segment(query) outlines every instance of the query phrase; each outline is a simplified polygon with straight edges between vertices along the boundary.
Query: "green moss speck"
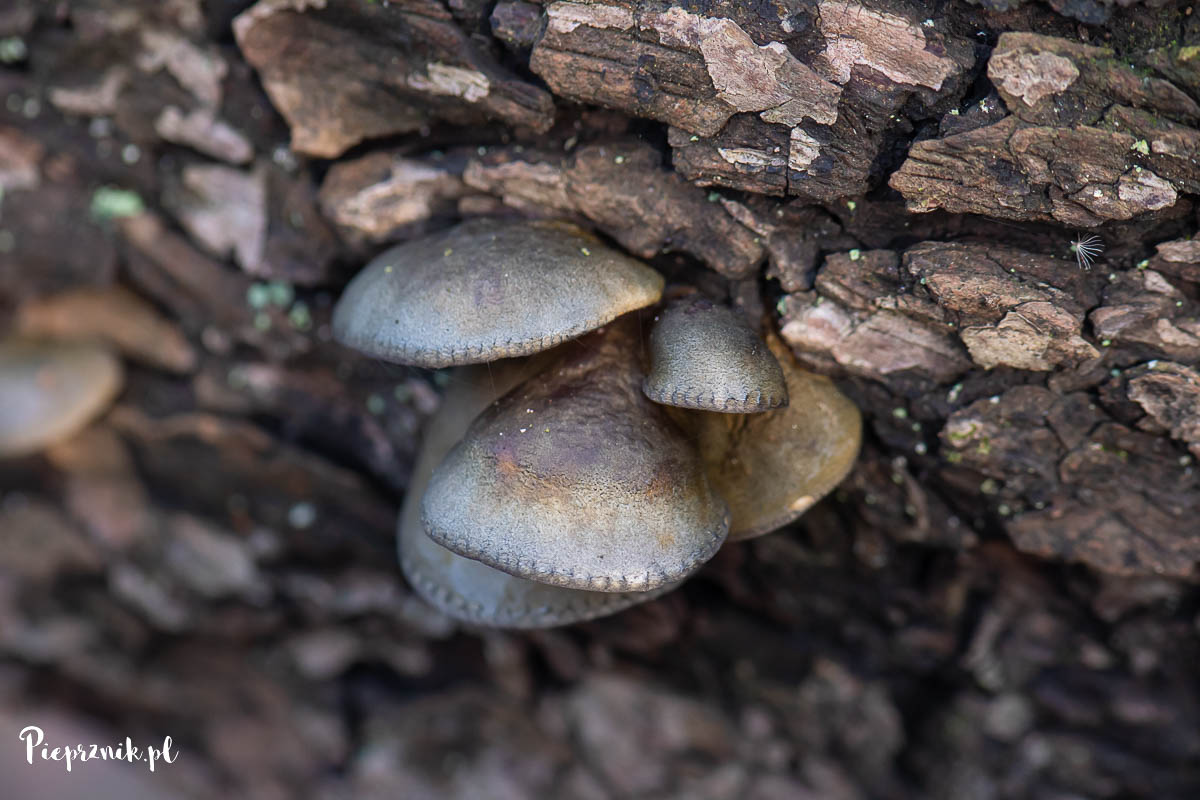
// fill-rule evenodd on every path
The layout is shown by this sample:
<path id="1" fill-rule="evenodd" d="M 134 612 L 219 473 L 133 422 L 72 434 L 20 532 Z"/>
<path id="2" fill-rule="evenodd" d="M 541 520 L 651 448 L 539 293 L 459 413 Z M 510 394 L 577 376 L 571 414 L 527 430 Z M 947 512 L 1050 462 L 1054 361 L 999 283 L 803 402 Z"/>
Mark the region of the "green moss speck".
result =
<path id="1" fill-rule="evenodd" d="M 90 209 L 91 216 L 98 220 L 111 220 L 135 216 L 143 211 L 145 207 L 142 198 L 136 192 L 109 186 L 98 188 L 93 194 Z"/>

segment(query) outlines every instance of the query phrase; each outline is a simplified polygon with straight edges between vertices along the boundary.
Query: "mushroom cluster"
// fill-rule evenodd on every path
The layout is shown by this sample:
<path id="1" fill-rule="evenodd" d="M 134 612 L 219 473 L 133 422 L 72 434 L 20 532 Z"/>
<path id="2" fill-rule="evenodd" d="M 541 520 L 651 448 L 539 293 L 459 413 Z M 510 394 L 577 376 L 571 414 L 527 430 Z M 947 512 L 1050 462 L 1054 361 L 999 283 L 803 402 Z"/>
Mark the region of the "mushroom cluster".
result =
<path id="1" fill-rule="evenodd" d="M 661 303 L 665 279 L 653 269 L 610 248 L 576 226 L 558 222 L 477 220 L 385 251 L 352 280 L 333 312 L 334 338 L 375 358 L 424 367 L 456 366 L 446 398 L 427 431 L 399 521 L 398 547 L 402 570 L 419 595 L 451 617 L 475 624 L 520 628 L 561 625 L 609 614 L 671 590 L 711 558 L 726 540 L 758 536 L 794 520 L 846 476 L 858 452 L 862 425 L 857 409 L 827 379 L 802 371 L 776 337 L 764 340 L 736 313 L 695 293 L 683 293 L 658 310 L 644 349 L 640 311 Z"/>

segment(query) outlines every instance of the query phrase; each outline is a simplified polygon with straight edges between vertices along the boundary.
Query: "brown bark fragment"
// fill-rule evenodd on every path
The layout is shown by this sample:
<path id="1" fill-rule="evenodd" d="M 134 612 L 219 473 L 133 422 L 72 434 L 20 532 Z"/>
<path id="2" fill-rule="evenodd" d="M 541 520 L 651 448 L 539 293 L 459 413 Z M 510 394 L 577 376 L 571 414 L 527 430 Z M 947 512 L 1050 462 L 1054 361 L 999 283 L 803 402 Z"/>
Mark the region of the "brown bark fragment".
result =
<path id="1" fill-rule="evenodd" d="M 1126 62 L 1118 60 L 1112 50 L 1039 34 L 1010 32 L 1002 35 L 988 64 L 988 75 L 1012 113 L 1028 123 L 1064 127 L 1095 124 L 1110 106 L 1117 104 L 1144 109 L 1182 123 L 1200 122 L 1200 105 L 1169 81 L 1140 75 Z"/>
<path id="2" fill-rule="evenodd" d="M 1195 283 L 1200 283 L 1200 240 L 1184 239 L 1160 243 L 1156 245 L 1157 255 L 1147 261 L 1148 267 L 1162 274 L 1171 276 Z"/>
<path id="3" fill-rule="evenodd" d="M 547 29 L 532 51 L 530 68 L 544 79 L 555 93 L 579 101 L 593 103 L 674 124 L 685 125 L 696 132 L 716 133 L 735 110 L 718 96 L 700 53 L 640 39 L 632 11 L 615 5 L 559 2 L 547 8 Z"/>
<path id="4" fill-rule="evenodd" d="M 238 265 L 251 274 L 258 272 L 262 266 L 267 230 L 266 174 L 262 169 L 250 172 L 214 165 L 188 165 L 181 174 L 183 192 L 174 210 L 184 228 L 211 254 L 219 258 L 235 257 Z"/>
<path id="5" fill-rule="evenodd" d="M 777 40 L 760 46 L 747 31 L 757 15 L 743 8 L 726 18 L 718 7 L 702 15 L 674 6 L 661 11 L 655 3 L 613 4 L 594 2 L 555 2 L 547 7 L 547 31 L 534 50 L 531 65 L 557 93 L 655 118 L 695 134 L 712 137 L 734 113 L 759 112 L 764 121 L 793 127 L 803 120 L 827 126 L 837 121 L 839 100 L 853 70 L 866 69 L 882 75 L 887 83 L 938 90 L 972 63 L 970 49 L 908 19 L 839 0 L 826 0 L 813 13 L 824 49 L 814 55 L 811 66 L 801 61 Z M 762 15 L 782 33 L 795 23 L 788 16 L 773 20 Z"/>
<path id="6" fill-rule="evenodd" d="M 712 138 L 703 138 L 679 128 L 670 128 L 668 136 L 673 152 L 673 166 L 683 176 L 700 186 L 717 186 L 783 197 L 788 191 L 787 170 L 791 144 L 788 131 L 780 126 L 766 124 L 752 116 L 740 115 L 733 118 L 725 128 Z"/>
<path id="7" fill-rule="evenodd" d="M 1200 373 L 1187 366 L 1171 362 L 1159 361 L 1142 373 L 1128 379 L 1127 390 L 1130 399 L 1138 403 L 1157 423 L 1170 432 L 1173 438 L 1183 441 L 1196 458 L 1200 458 Z"/>
<path id="8" fill-rule="evenodd" d="M 1099 351 L 1081 337 L 1085 309 L 1098 301 L 1095 278 L 1049 258 L 1006 248 L 926 243 L 911 249 L 905 253 L 905 266 L 937 302 L 957 319 L 960 335 L 976 364 L 986 369 L 1002 366 L 1039 371 L 1049 371 L 1061 366 L 1074 366 L 1099 356 Z"/>
<path id="9" fill-rule="evenodd" d="M 1099 356 L 1099 351 L 1079 336 L 1081 319 L 1047 302 L 1026 302 L 1017 306 L 995 325 L 971 326 L 962 330 L 961 337 L 976 364 L 986 369 L 1002 366 L 1035 371 L 1051 371 L 1060 366 L 1073 366 Z"/>
<path id="10" fill-rule="evenodd" d="M 189 146 L 205 154 L 233 164 L 243 164 L 251 160 L 254 154 L 253 146 L 245 136 L 226 122 L 217 117 L 211 108 L 199 108 L 185 112 L 174 106 L 166 106 L 154 121 L 154 129 L 164 140 Z"/>
<path id="11" fill-rule="evenodd" d="M 891 176 L 890 184 L 905 196 L 909 209 L 917 212 L 940 208 L 961 213 L 980 213 L 1012 219 L 1053 221 L 1088 228 L 1109 220 L 1124 220 L 1174 206 L 1182 192 L 1194 192 L 1200 184 L 1200 171 L 1193 156 L 1200 150 L 1200 132 L 1188 126 L 1200 122 L 1200 104 L 1168 80 L 1143 76 L 1111 50 L 1038 34 L 1009 32 L 1002 35 L 988 65 L 988 74 L 1014 117 L 988 126 L 914 144 L 903 167 Z"/>
<path id="12" fill-rule="evenodd" d="M 373 242 L 383 242 L 419 230 L 421 224 L 434 217 L 451 215 L 457 205 L 457 201 L 469 191 L 460 178 L 446 163 L 427 159 L 411 159 L 392 152 L 378 151 L 356 159 L 338 162 L 330 170 L 320 188 L 320 204 L 325 216 L 347 233 L 360 235 Z"/>
<path id="13" fill-rule="evenodd" d="M 816 292 L 789 295 L 782 334 L 799 351 L 822 354 L 864 376 L 885 379 L 889 373 L 913 370 L 937 381 L 951 381 L 970 366 L 953 340 L 957 336 L 965 346 L 972 362 L 986 370 L 999 366 L 1038 371 L 1075 367 L 1099 357 L 1100 351 L 1082 337 L 1085 311 L 1098 302 L 1098 277 L 1044 256 L 1004 247 L 927 242 L 905 251 L 902 264 L 890 251 L 854 251 L 830 256 L 816 278 Z M 917 345 L 906 357 L 866 331 L 879 332 L 877 324 L 859 332 L 865 314 L 886 322 L 884 328 Z M 927 357 L 911 361 L 921 347 Z"/>
<path id="14" fill-rule="evenodd" d="M 567 189 L 576 209 L 640 257 L 648 258 L 664 250 L 682 251 L 695 255 L 721 274 L 731 278 L 745 278 L 757 268 L 763 256 L 763 250 L 758 237 L 734 220 L 720 205 L 707 201 L 704 192 L 661 168 L 659 154 L 648 146 L 631 144 L 580 148 L 567 174 Z"/>
<path id="15" fill-rule="evenodd" d="M 1106 289 L 1103 304 L 1088 315 L 1097 336 L 1113 345 L 1128 348 L 1147 358 L 1165 358 L 1188 362 L 1200 359 L 1200 317 L 1194 304 L 1155 271 L 1147 270 L 1123 273 Z"/>
<path id="16" fill-rule="evenodd" d="M 519 1 L 515 2 L 497 2 L 491 13 L 490 22 L 493 35 L 502 42 L 514 49 L 524 50 L 532 47 L 540 34 L 543 21 L 543 11 L 541 6 L 535 3 Z"/>
<path id="17" fill-rule="evenodd" d="M 1158 574 L 1185 579 L 1193 574 L 1194 566 L 1200 555 L 1192 543 L 1190 525 L 1162 514 L 1155 506 L 1136 497 L 1125 500 L 1116 511 L 1112 502 L 1102 509 L 1084 501 L 1066 500 L 1052 510 L 1027 513 L 1013 520 L 1008 529 L 1018 547 L 1041 557 L 1081 562 L 1096 569 L 1119 575 Z"/>
<path id="18" fill-rule="evenodd" d="M 870 186 L 873 165 L 892 128 L 906 124 L 897 121 L 899 112 L 916 94 L 911 87 L 892 83 L 875 72 L 854 72 L 845 87 L 837 119 L 827 126 L 805 121 L 788 129 L 767 123 L 752 115 L 736 115 L 716 137 L 700 137 L 672 127 L 669 133 L 676 169 L 698 184 L 721 186 L 774 195 L 796 195 L 827 202 L 863 194 Z"/>
<path id="19" fill-rule="evenodd" d="M 766 198 L 752 196 L 744 203 L 721 196 L 720 202 L 733 218 L 763 238 L 769 258 L 767 279 L 777 279 L 785 293 L 811 289 L 820 251 L 847 250 L 859 243 L 857 239 L 844 233 L 840 224 L 829 214 L 800 200 L 781 205 Z"/>
<path id="20" fill-rule="evenodd" d="M 1143 166 L 1169 181 L 1181 191 L 1191 193 L 1200 192 L 1200 130 L 1171 121 L 1153 113 L 1123 105 L 1111 105 L 1098 125 L 1106 129 L 1131 134 L 1135 139 L 1130 156 Z"/>
<path id="21" fill-rule="evenodd" d="M 790 125 L 806 118 L 825 125 L 836 120 L 840 88 L 801 62 L 779 41 L 759 46 L 734 18 L 700 15 L 675 6 L 662 10 L 651 2 L 632 8 L 593 2 L 555 2 L 547 7 L 548 27 L 532 53 L 531 66 L 558 93 L 586 102 L 597 103 L 651 117 L 698 134 L 714 135 L 735 112 L 762 112 L 765 120 Z"/>
<path id="22" fill-rule="evenodd" d="M 638 256 L 648 259 L 662 252 L 677 251 L 692 254 L 722 274 L 732 278 L 747 277 L 764 257 L 759 237 L 732 218 L 721 205 L 707 200 L 705 192 L 661 167 L 659 154 L 646 144 L 627 142 L 583 146 L 570 157 L 527 150 L 518 153 L 504 149 L 470 161 L 464 173 L 464 181 L 471 187 L 498 195 L 509 205 L 520 210 L 555 211 L 582 215 Z"/>
<path id="23" fill-rule="evenodd" d="M 1077 269 L 1073 263 L 1007 247 L 933 242 L 918 244 L 905 252 L 905 266 L 938 303 L 954 313 L 965 324 L 997 322 L 1011 309 L 1022 303 L 1044 301 L 1061 308 L 1081 320 L 1086 310 L 1098 303 L 1101 281 L 1100 277 Z"/>
<path id="24" fill-rule="evenodd" d="M 23 304 L 16 315 L 16 331 L 28 336 L 45 338 L 106 341 L 126 355 L 149 365 L 172 372 L 185 373 L 194 369 L 198 361 L 197 353 L 175 325 L 137 295 L 119 286 L 99 289 L 79 289 Z"/>
<path id="25" fill-rule="evenodd" d="M 695 182 L 773 194 L 798 194 L 825 200 L 861 193 L 891 115 L 916 93 L 928 100 L 957 80 L 974 63 L 970 47 L 905 18 L 868 9 L 855 3 L 822 2 L 814 16 L 822 47 L 805 64 L 779 42 L 758 45 L 745 28 L 755 16 L 747 10 L 723 18 L 715 7 L 704 16 L 674 7 L 661 12 L 650 2 L 635 7 L 562 1 L 548 6 L 548 30 L 533 51 L 532 67 L 559 93 L 670 123 L 676 168 Z M 794 22 L 784 19 L 778 23 L 786 31 Z"/>
<path id="26" fill-rule="evenodd" d="M 415 130 L 435 118 L 462 124 L 477 124 L 493 119 L 542 132 L 553 122 L 554 107 L 548 94 L 513 77 L 472 44 L 441 5 L 431 0 L 408 0 L 384 6 L 365 4 L 327 8 L 325 2 L 262 2 L 240 15 L 233 27 L 245 58 L 258 69 L 268 94 L 292 127 L 292 146 L 299 152 L 332 158 L 364 139 Z"/>
<path id="27" fill-rule="evenodd" d="M 818 4 L 817 22 L 827 45 L 815 62 L 840 85 L 848 82 L 853 68 L 864 67 L 883 74 L 893 83 L 924 87 L 938 92 L 947 81 L 974 62 L 968 50 L 962 43 L 941 35 L 934 26 L 925 26 L 911 19 L 844 0 L 821 0 Z"/>
<path id="28" fill-rule="evenodd" d="M 903 293 L 896 255 L 886 250 L 832 255 L 817 278 L 815 292 L 798 292 L 787 296 L 781 335 L 799 356 L 836 363 L 852 373 L 899 385 L 911 377 L 940 383 L 950 381 L 969 368 L 970 362 L 935 304 Z"/>
<path id="29" fill-rule="evenodd" d="M 1087 127 L 1068 128 L 1028 127 L 1013 116 L 996 124 L 940 139 L 915 143 L 902 167 L 893 174 L 888 183 L 904 195 L 909 210 L 920 213 L 940 208 L 956 213 L 976 213 L 1008 219 L 1053 221 L 1080 227 L 1092 227 L 1108 220 L 1125 220 L 1175 205 L 1180 193 L 1169 181 L 1136 163 L 1133 136 Z"/>
<path id="30" fill-rule="evenodd" d="M 1133 431 L 1107 420 L 1107 416 L 1084 396 L 1058 397 L 1039 387 L 1017 387 L 993 398 L 981 400 L 951 415 L 941 433 L 943 449 L 954 454 L 954 461 L 988 477 L 981 489 L 1008 520 L 1005 526 L 1019 548 L 1041 555 L 1081 561 L 1098 569 L 1119 574 L 1168 574 L 1181 577 L 1192 575 L 1200 558 L 1200 538 L 1195 537 L 1192 519 L 1198 510 L 1197 477 L 1162 438 Z M 1077 399 L 1087 405 L 1076 409 Z"/>
<path id="31" fill-rule="evenodd" d="M 512 208 L 532 214 L 551 212 L 569 214 L 574 211 L 574 204 L 568 193 L 565 169 L 568 159 L 562 153 L 524 149 L 519 153 L 509 149 L 493 149 L 481 157 L 470 159 L 463 173 L 463 180 L 469 187 L 495 195 Z"/>

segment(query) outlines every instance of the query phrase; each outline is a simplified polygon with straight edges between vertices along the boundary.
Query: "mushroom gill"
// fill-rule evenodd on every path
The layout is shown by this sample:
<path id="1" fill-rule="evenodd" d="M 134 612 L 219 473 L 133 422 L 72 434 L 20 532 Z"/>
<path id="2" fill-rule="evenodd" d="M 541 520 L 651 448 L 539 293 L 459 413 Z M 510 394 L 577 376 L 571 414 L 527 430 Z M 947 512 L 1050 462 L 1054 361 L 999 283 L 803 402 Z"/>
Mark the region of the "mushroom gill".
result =
<path id="1" fill-rule="evenodd" d="M 664 280 L 656 271 L 610 248 L 574 225 L 558 222 L 481 219 L 467 222 L 440 233 L 399 245 L 379 255 L 351 281 L 333 311 L 333 333 L 339 342 L 375 357 L 399 363 L 430 367 L 475 363 L 539 352 L 588 332 L 628 312 L 659 302 Z"/>
<path id="2" fill-rule="evenodd" d="M 522 579 L 449 551 L 426 536 L 420 521 L 420 501 L 433 470 L 455 443 L 461 438 L 476 415 L 502 394 L 539 368 L 533 359 L 505 361 L 489 370 L 476 365 L 456 369 L 443 404 L 427 427 L 425 437 L 412 476 L 398 523 L 398 550 L 401 566 L 408 581 L 422 598 L 450 617 L 471 624 L 524 629 L 564 625 L 600 617 L 649 600 L 674 588 L 674 583 L 642 593 L 608 593 L 565 588 Z"/>
<path id="3" fill-rule="evenodd" d="M 559 360 L 484 412 L 434 472 L 422 500 L 422 521 L 427 534 L 437 543 L 461 555 L 522 578 L 569 588 L 606 592 L 646 591 L 681 580 L 711 558 L 727 536 L 729 513 L 726 504 L 712 489 L 699 456 L 662 407 L 649 401 L 639 389 L 643 372 L 637 358 L 638 322 L 627 317 L 567 347 Z"/>
<path id="4" fill-rule="evenodd" d="M 749 539 L 776 530 L 797 518 L 840 483 L 855 463 L 861 442 L 862 424 L 859 409 L 825 377 L 803 370 L 785 344 L 770 332 L 765 341 L 782 368 L 790 401 L 786 407 L 759 414 L 736 415 L 678 411 L 672 415 L 694 435 L 712 484 L 731 508 L 730 541 Z"/>
<path id="5" fill-rule="evenodd" d="M 765 411 L 788 404 L 788 394 L 780 364 L 755 331 L 734 311 L 696 294 L 672 302 L 659 315 L 650 335 L 650 369 L 642 388 L 649 398 L 661 404 L 728 413 L 749 413 Z"/>
<path id="6" fill-rule="evenodd" d="M 122 387 L 123 374 L 119 360 L 105 347 L 86 343 L 48 342 L 14 339 L 0 343 L 0 456 L 17 456 L 35 452 L 80 430 L 108 407 Z"/>

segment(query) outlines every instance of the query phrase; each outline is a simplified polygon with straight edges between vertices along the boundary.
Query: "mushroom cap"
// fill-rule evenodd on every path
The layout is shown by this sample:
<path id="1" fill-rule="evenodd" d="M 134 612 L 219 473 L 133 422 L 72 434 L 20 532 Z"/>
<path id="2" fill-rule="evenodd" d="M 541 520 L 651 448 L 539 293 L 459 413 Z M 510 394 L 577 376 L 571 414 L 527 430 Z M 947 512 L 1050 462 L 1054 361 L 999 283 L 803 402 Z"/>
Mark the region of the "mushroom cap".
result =
<path id="1" fill-rule="evenodd" d="M 431 539 L 453 551 L 519 577 L 565 587 L 606 592 L 646 591 L 683 579 L 713 555 L 727 536 L 728 508 L 712 490 L 698 454 L 660 406 L 653 404 L 639 391 L 642 372 L 637 360 L 637 327 L 626 318 L 570 346 L 562 359 L 499 401 L 476 420 L 461 441 L 434 472 L 422 503 L 422 522 Z"/>
<path id="2" fill-rule="evenodd" d="M 552 586 L 519 578 L 446 550 L 426 536 L 420 522 L 420 501 L 434 468 L 465 432 L 471 420 L 501 392 L 505 392 L 530 371 L 525 362 L 517 361 L 514 368 L 498 367 L 491 372 L 478 366 L 461 367 L 453 373 L 450 391 L 426 431 L 398 523 L 398 552 L 404 575 L 417 593 L 437 609 L 456 620 L 479 625 L 527 629 L 564 625 L 601 617 L 658 596 L 674 588 L 673 584 L 643 593 L 617 593 L 595 592 Z"/>
<path id="3" fill-rule="evenodd" d="M 755 331 L 734 311 L 698 295 L 692 295 L 671 303 L 660 315 L 650 335 L 650 371 L 643 384 L 643 390 L 649 398 L 661 404 L 728 413 L 749 413 L 765 411 L 788 404 L 788 394 L 780 364 Z"/>
<path id="4" fill-rule="evenodd" d="M 862 424 L 859 409 L 827 378 L 801 369 L 783 341 L 769 333 L 765 342 L 781 364 L 790 398 L 789 406 L 764 413 L 737 416 L 678 411 L 675 416 L 696 437 L 711 483 L 729 504 L 732 516 L 729 541 L 744 540 L 776 530 L 797 518 L 840 483 L 853 467 L 861 444 Z"/>
<path id="5" fill-rule="evenodd" d="M 657 303 L 665 281 L 654 269 L 609 248 L 576 226 L 560 222 L 493 220 L 469 221 L 446 231 L 394 247 L 378 256 L 350 282 L 333 312 L 333 333 L 340 343 L 387 361 L 430 367 L 475 363 L 539 352 L 601 326 L 627 312 Z"/>
<path id="6" fill-rule="evenodd" d="M 15 339 L 0 342 L 0 456 L 17 456 L 35 452 L 78 431 L 107 408 L 123 386 L 123 373 L 120 362 L 108 349 L 92 343 L 72 342 L 44 342 Z"/>

